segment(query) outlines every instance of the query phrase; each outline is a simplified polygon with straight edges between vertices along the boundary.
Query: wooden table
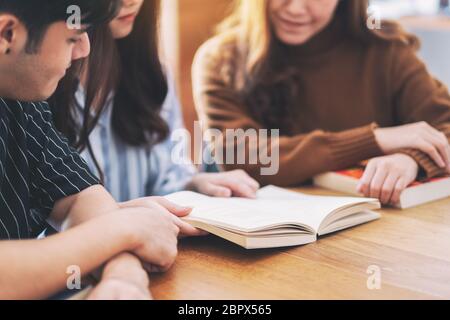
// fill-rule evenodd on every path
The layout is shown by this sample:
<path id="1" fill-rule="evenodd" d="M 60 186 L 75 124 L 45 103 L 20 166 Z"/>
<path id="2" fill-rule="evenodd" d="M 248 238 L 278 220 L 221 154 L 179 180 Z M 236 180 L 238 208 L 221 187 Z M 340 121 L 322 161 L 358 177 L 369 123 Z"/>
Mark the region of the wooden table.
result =
<path id="1" fill-rule="evenodd" d="M 450 198 L 404 211 L 390 209 L 381 210 L 382 219 L 322 238 L 317 242 L 302 247 L 249 251 L 214 236 L 201 238 L 183 240 L 180 245 L 179 256 L 175 265 L 168 273 L 152 277 L 151 289 L 156 299 L 188 299 L 196 300 L 219 299 L 378 299 L 450 299 Z M 381 272 L 381 289 L 369 290 L 367 286 L 368 277 L 367 268 L 373 265 L 377 266 Z M 310 187 L 297 190 L 309 194 L 337 195 L 335 193 Z"/>

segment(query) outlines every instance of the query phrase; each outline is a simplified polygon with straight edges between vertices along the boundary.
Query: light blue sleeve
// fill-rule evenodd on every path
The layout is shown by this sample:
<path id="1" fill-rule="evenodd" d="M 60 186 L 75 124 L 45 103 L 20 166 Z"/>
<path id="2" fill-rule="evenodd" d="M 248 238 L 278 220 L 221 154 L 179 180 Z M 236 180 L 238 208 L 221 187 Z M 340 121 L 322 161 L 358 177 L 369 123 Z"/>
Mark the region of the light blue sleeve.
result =
<path id="1" fill-rule="evenodd" d="M 169 77 L 169 91 L 162 110 L 162 118 L 169 124 L 170 132 L 169 137 L 163 142 L 153 147 L 150 154 L 150 158 L 148 162 L 152 168 L 149 170 L 154 174 L 148 185 L 151 190 L 149 191 L 151 195 L 160 196 L 183 190 L 193 177 L 198 171 L 188 156 L 183 156 L 184 153 L 175 153 L 180 157 L 173 157 L 174 150 L 181 150 L 185 142 L 173 139 L 173 134 L 186 130 L 184 125 L 180 102 L 177 96 L 173 81 Z"/>

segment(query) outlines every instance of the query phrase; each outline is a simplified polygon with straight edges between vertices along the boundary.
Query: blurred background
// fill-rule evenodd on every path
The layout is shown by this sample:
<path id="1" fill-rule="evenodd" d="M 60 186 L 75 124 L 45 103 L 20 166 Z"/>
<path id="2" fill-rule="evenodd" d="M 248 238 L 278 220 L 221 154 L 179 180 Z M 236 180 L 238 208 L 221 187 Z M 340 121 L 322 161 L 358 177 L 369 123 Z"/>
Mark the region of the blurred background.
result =
<path id="1" fill-rule="evenodd" d="M 164 23 L 161 27 L 164 51 L 163 55 L 170 70 L 176 80 L 184 111 L 185 122 L 188 129 L 192 131 L 193 122 L 197 119 L 191 92 L 191 66 L 195 52 L 201 44 L 214 34 L 214 27 L 219 22 L 229 13 L 233 4 L 233 0 L 163 0 L 162 14 Z M 431 73 L 450 87 L 450 0 L 371 0 L 371 13 L 374 13 L 384 19 L 391 19 L 399 21 L 407 30 L 419 36 L 422 42 L 422 48 L 419 54 L 426 63 Z"/>

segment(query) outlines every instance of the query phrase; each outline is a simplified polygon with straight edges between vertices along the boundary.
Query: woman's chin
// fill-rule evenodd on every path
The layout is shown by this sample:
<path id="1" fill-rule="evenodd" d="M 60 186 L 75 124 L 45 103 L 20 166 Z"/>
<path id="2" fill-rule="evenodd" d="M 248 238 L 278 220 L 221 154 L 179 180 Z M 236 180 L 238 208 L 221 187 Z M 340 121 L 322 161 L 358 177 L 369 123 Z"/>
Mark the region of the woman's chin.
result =
<path id="1" fill-rule="evenodd" d="M 111 30 L 114 38 L 117 39 L 121 39 L 125 38 L 129 36 L 133 30 L 133 28 L 131 25 L 130 27 L 122 28 L 119 30 L 115 30 L 113 29 Z"/>
<path id="2" fill-rule="evenodd" d="M 306 44 L 311 38 L 311 36 L 307 35 L 279 35 L 278 37 L 280 41 L 287 45 L 292 46 L 298 46 Z"/>

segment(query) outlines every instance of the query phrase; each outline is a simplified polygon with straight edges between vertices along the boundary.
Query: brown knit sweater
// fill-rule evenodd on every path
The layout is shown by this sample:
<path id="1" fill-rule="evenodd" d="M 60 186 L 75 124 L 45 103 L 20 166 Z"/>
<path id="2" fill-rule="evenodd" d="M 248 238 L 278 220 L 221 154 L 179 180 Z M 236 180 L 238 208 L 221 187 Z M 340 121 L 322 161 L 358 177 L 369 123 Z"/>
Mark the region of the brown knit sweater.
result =
<path id="1" fill-rule="evenodd" d="M 361 161 L 383 155 L 373 133 L 375 126 L 388 127 L 421 121 L 425 121 L 444 132 L 450 138 L 450 97 L 446 87 L 430 75 L 422 61 L 417 57 L 414 48 L 404 43 L 384 40 L 372 41 L 365 45 L 346 36 L 342 25 L 334 23 L 304 46 L 294 48 L 284 47 L 285 52 L 280 57 L 296 67 L 296 78 L 302 86 L 302 94 L 290 108 L 296 108 L 295 133 L 280 137 L 280 170 L 276 176 L 260 176 L 260 165 L 225 165 L 226 169 L 243 169 L 263 184 L 274 184 L 282 186 L 297 185 L 320 173 L 347 168 Z M 264 128 L 263 124 L 250 115 L 243 101 L 240 89 L 244 80 L 242 61 L 235 36 L 218 36 L 205 43 L 197 53 L 193 68 L 194 97 L 201 120 L 209 127 L 221 130 L 230 129 Z M 398 150 L 413 157 L 430 178 L 445 173 L 425 153 L 412 150 Z M 250 143 L 246 149 L 257 148 L 257 143 Z"/>

